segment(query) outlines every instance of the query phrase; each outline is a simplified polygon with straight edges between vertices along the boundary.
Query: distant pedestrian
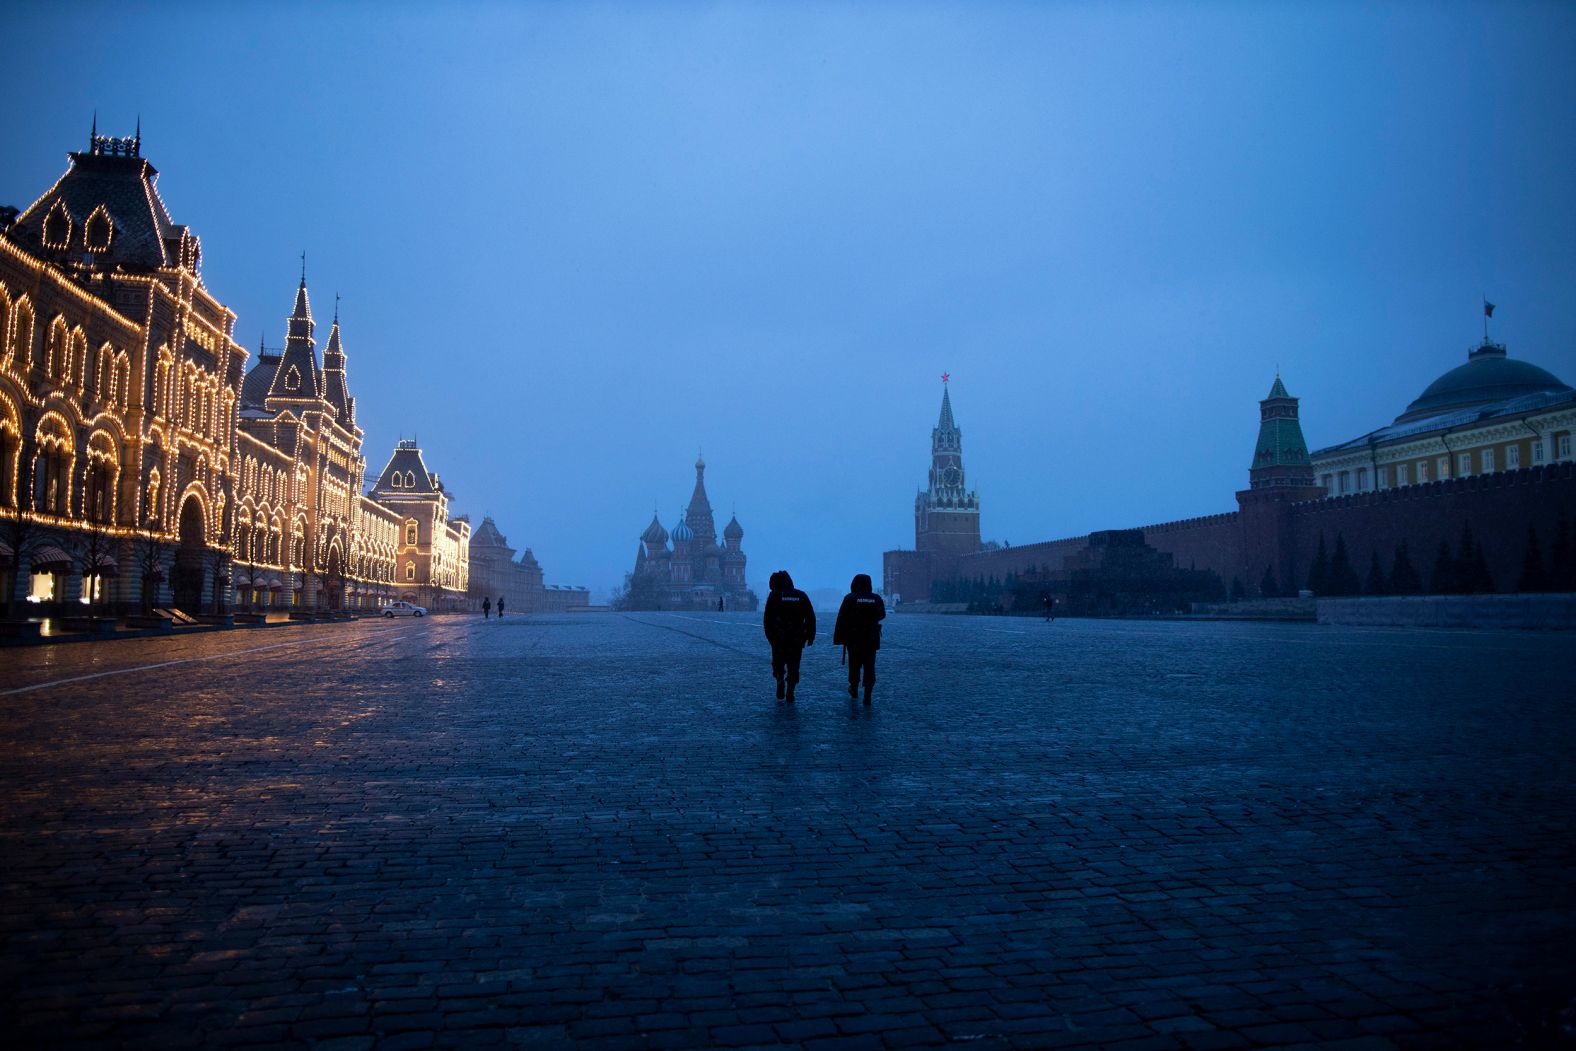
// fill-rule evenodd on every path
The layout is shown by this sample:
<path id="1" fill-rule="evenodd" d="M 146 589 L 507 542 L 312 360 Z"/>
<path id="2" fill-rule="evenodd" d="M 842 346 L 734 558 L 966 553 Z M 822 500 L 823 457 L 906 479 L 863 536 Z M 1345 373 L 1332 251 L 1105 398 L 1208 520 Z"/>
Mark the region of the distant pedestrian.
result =
<path id="1" fill-rule="evenodd" d="M 769 577 L 770 593 L 764 608 L 764 631 L 771 648 L 772 671 L 777 684 L 776 696 L 792 703 L 799 678 L 803 647 L 813 644 L 816 633 L 816 622 L 813 608 L 807 594 L 794 588 L 790 574 L 780 569 Z"/>
<path id="2" fill-rule="evenodd" d="M 886 614 L 883 599 L 874 593 L 871 577 L 867 574 L 858 574 L 851 581 L 849 594 L 843 600 L 834 626 L 833 645 L 844 645 L 849 677 L 848 691 L 851 698 L 857 697 L 863 672 L 863 701 L 870 705 L 875 676 L 876 653 L 880 646 L 881 622 Z"/>
<path id="3" fill-rule="evenodd" d="M 725 607 L 724 598 L 719 597 L 717 608 L 717 612 L 725 612 Z"/>
<path id="4" fill-rule="evenodd" d="M 1045 619 L 1048 623 L 1054 620 L 1054 611 L 1055 599 L 1047 592 L 1042 592 L 1042 602 L 1045 613 Z"/>
<path id="5" fill-rule="evenodd" d="M 504 596 L 500 596 L 497 602 L 497 610 L 500 620 L 504 616 L 505 608 L 505 600 Z"/>
<path id="6" fill-rule="evenodd" d="M 484 597 L 482 606 L 484 614 L 484 619 L 490 619 L 491 603 L 490 597 Z"/>

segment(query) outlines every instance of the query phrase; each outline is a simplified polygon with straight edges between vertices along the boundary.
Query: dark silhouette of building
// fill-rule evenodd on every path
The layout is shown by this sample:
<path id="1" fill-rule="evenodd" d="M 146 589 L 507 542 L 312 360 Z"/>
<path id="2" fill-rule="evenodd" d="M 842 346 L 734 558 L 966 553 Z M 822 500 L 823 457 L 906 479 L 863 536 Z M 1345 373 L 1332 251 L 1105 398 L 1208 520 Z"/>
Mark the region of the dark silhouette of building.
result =
<path id="1" fill-rule="evenodd" d="M 961 432 L 954 419 L 947 378 L 943 377 L 943 396 L 937 425 L 932 432 L 931 463 L 927 486 L 915 498 L 915 545 L 913 550 L 892 550 L 883 554 L 883 593 L 892 601 L 929 600 L 933 582 L 957 575 L 960 558 L 981 551 L 979 495 L 966 487 Z"/>
<path id="2" fill-rule="evenodd" d="M 704 484 L 705 462 L 702 456 L 695 463 L 696 479 L 689 503 L 670 535 L 655 512 L 651 523 L 641 535 L 634 568 L 628 576 L 618 605 L 631 609 L 682 609 L 715 610 L 720 600 L 727 610 L 754 610 L 758 597 L 745 585 L 746 556 L 741 547 L 744 531 L 735 514 L 722 532 L 722 543 L 718 543 L 714 516 Z"/>

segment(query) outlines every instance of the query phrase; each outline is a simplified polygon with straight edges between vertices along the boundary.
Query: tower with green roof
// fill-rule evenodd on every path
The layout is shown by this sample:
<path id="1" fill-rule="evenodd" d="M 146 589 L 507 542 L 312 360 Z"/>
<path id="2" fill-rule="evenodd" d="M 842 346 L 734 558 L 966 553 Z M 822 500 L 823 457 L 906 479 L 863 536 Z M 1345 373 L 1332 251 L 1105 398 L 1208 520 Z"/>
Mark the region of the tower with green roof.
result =
<path id="1" fill-rule="evenodd" d="M 1298 415 L 1298 399 L 1290 396 L 1278 373 L 1268 396 L 1261 401 L 1261 424 L 1250 473 L 1250 489 L 1257 489 L 1311 486 L 1315 484 L 1313 471 Z"/>

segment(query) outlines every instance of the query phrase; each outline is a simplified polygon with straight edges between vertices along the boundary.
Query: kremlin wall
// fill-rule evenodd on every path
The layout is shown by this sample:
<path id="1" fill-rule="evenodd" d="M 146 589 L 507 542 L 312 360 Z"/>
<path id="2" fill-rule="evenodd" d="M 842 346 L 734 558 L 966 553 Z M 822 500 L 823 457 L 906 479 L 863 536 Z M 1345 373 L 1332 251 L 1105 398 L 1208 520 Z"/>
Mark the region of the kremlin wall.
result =
<path id="1" fill-rule="evenodd" d="M 1214 573 L 1219 596 L 1274 597 L 1308 589 L 1340 545 L 1357 580 L 1364 580 L 1375 559 L 1383 575 L 1393 574 L 1401 547 L 1425 590 L 1570 590 L 1572 531 L 1576 529 L 1576 461 L 1572 452 L 1572 431 L 1576 426 L 1576 390 L 1532 363 L 1510 358 L 1503 346 L 1485 339 L 1462 364 L 1435 381 L 1391 423 L 1348 442 L 1309 453 L 1302 438 L 1298 403 L 1278 377 L 1260 407 L 1260 432 L 1245 489 L 1236 493 L 1236 509 L 1198 518 L 1127 527 L 1131 542 L 1147 546 L 1156 569 Z M 1003 608 L 1062 594 L 1096 547 L 1110 542 L 1103 533 L 1014 546 L 976 545 L 964 552 L 938 550 L 919 514 L 914 551 L 888 551 L 884 558 L 886 595 L 908 602 L 944 597 L 970 582 L 1000 584 Z M 1442 548 L 1458 561 L 1470 545 L 1489 578 L 1472 585 L 1432 579 Z M 940 436 L 954 427 L 950 399 L 944 393 L 942 423 L 933 437 L 933 462 L 955 451 L 961 468 L 961 432 Z M 934 484 L 918 498 L 922 508 L 938 497 Z M 1312 588 L 1323 594 L 1352 593 L 1349 577 L 1346 589 Z"/>

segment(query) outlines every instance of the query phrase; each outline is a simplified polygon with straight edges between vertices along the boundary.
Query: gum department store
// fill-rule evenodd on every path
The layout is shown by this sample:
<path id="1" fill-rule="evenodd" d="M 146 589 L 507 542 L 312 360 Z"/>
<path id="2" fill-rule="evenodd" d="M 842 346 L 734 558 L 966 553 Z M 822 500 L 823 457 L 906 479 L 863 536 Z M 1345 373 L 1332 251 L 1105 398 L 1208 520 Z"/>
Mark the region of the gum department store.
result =
<path id="1" fill-rule="evenodd" d="M 63 613 L 89 604 L 124 610 L 170 605 L 190 613 L 227 606 L 372 609 L 397 598 L 448 609 L 470 608 L 470 523 L 449 513 L 452 495 L 426 466 L 415 442 L 400 442 L 370 490 L 337 310 L 319 361 L 304 268 L 282 349 L 263 348 L 249 370 L 246 351 L 233 339 L 235 316 L 203 285 L 199 239 L 172 219 L 156 189 L 157 171 L 141 155 L 141 139 L 100 136 L 94 132 L 87 152 L 72 152 L 68 171 L 29 208 L 0 216 L 0 578 L 8 614 L 24 601 L 37 613 Z M 484 567 L 483 587 L 516 587 L 510 606 L 520 611 L 584 601 L 584 590 L 559 589 L 556 604 L 532 560 Z M 503 541 L 489 519 L 482 531 Z"/>

